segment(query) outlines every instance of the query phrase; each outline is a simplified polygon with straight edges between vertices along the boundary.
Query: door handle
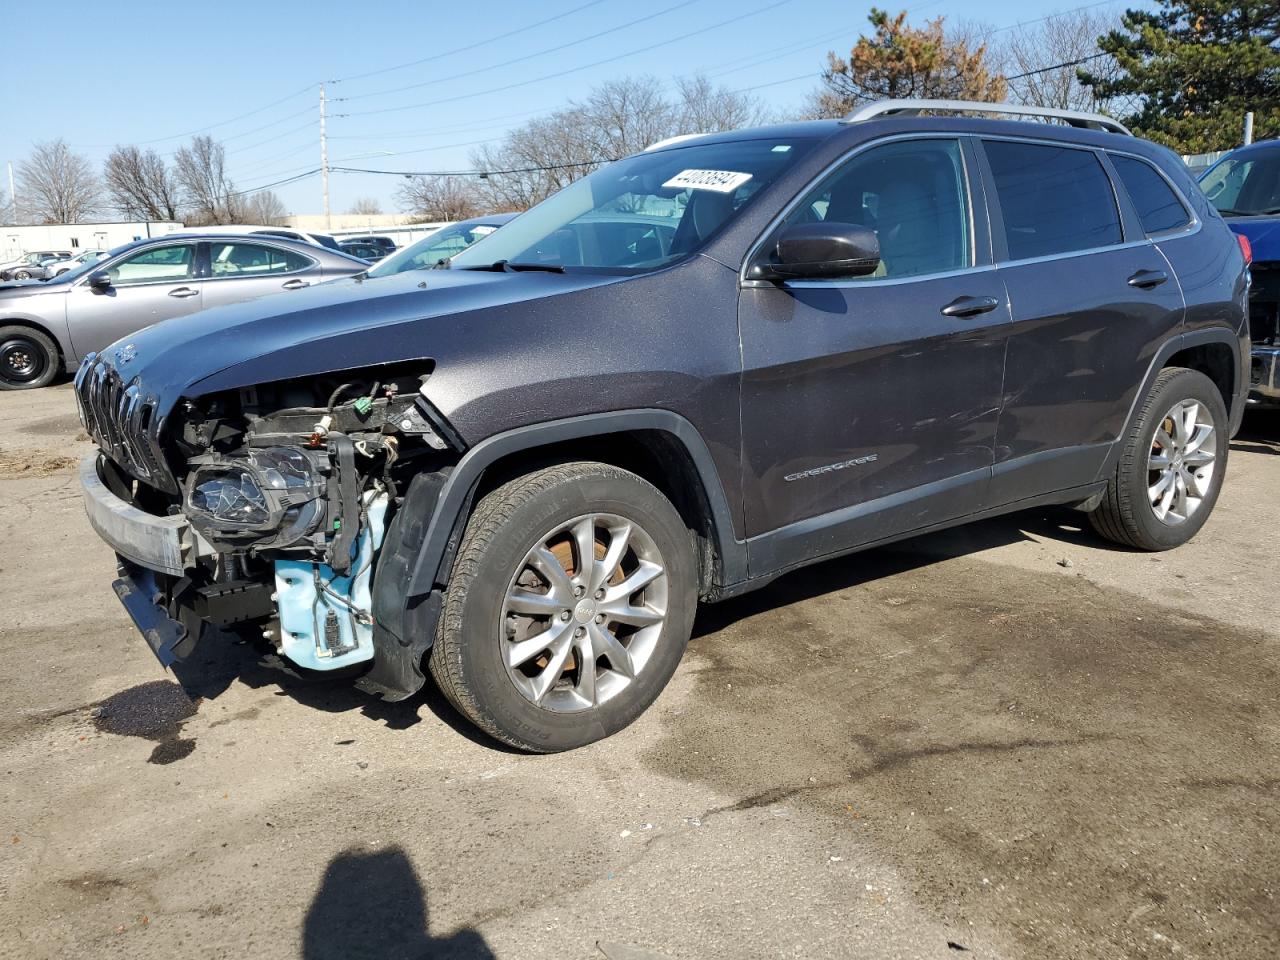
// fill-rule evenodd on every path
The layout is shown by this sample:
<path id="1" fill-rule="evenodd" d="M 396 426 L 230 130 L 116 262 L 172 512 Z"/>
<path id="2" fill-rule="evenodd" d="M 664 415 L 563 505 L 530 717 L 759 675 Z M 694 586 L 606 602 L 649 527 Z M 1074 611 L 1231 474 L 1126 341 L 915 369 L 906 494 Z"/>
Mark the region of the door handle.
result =
<path id="1" fill-rule="evenodd" d="M 188 287 L 179 287 L 168 292 L 169 296 L 177 298 L 186 298 L 198 295 L 199 290 Z"/>
<path id="2" fill-rule="evenodd" d="M 960 296 L 943 307 L 940 312 L 945 316 L 961 318 L 973 316 L 989 312 L 997 308 L 1001 301 L 995 297 L 984 297 Z"/>
<path id="3" fill-rule="evenodd" d="M 293 290 L 302 288 L 308 286 L 310 282 L 299 279 L 292 279 L 282 284 L 282 289 L 289 290 Z"/>
<path id="4" fill-rule="evenodd" d="M 1142 289 L 1151 289 L 1164 283 L 1169 279 L 1164 271 L 1142 269 L 1130 276 L 1127 281 L 1130 286 Z"/>

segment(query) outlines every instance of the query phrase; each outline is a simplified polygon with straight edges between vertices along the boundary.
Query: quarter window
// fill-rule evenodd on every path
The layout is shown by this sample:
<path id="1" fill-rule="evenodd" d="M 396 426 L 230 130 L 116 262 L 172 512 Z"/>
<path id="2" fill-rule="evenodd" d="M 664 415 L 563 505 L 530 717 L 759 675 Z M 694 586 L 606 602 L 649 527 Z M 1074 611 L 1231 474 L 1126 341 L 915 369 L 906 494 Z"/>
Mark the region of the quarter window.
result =
<path id="1" fill-rule="evenodd" d="M 191 279 L 193 275 L 194 247 L 189 244 L 178 244 L 147 249 L 109 268 L 108 272 L 114 285 L 119 286 L 155 282 L 174 282 Z"/>
<path id="2" fill-rule="evenodd" d="M 1189 222 L 1189 216 L 1184 206 L 1166 180 L 1146 161 L 1112 154 L 1110 158 L 1137 212 L 1145 233 L 1152 234 L 1183 227 Z"/>
<path id="3" fill-rule="evenodd" d="M 1093 151 L 1012 141 L 985 141 L 984 146 L 991 167 L 1003 220 L 1009 258 L 1015 260 L 1068 253 L 1122 243 L 1122 230 L 1111 182 Z"/>
<path id="4" fill-rule="evenodd" d="M 807 196 L 787 219 L 788 224 L 825 221 L 855 224 L 872 228 L 879 239 L 881 262 L 874 274 L 856 279 L 868 281 L 924 275 L 964 268 L 973 265 L 968 196 L 962 154 L 958 141 L 942 139 L 893 142 L 858 153 Z"/>
<path id="5" fill-rule="evenodd" d="M 211 243 L 210 267 L 213 277 L 270 275 L 298 271 L 310 266 L 310 260 L 294 252 L 252 243 Z"/>

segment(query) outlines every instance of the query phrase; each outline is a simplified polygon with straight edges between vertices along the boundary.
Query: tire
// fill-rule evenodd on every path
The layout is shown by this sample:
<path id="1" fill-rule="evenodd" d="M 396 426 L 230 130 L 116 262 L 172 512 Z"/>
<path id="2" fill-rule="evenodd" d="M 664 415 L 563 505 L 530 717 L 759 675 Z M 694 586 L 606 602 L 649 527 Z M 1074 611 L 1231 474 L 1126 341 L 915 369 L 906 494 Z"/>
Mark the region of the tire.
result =
<path id="1" fill-rule="evenodd" d="M 1140 407 L 1099 506 L 1089 515 L 1093 527 L 1101 536 L 1125 546 L 1152 551 L 1168 550 L 1186 543 L 1203 527 L 1216 503 L 1224 477 L 1229 447 L 1227 408 L 1216 385 L 1201 372 L 1172 366 L 1161 371 Z"/>
<path id="2" fill-rule="evenodd" d="M 525 751 L 548 753 L 580 747 L 622 730 L 650 706 L 671 678 L 689 641 L 697 600 L 697 577 L 692 535 L 670 502 L 646 480 L 619 468 L 599 463 L 578 462 L 541 469 L 506 483 L 481 499 L 470 516 L 448 586 L 437 639 L 430 656 L 430 670 L 440 690 L 463 715 L 492 737 Z M 585 571 L 578 565 L 580 531 L 588 532 L 594 562 Z M 626 544 L 615 571 L 608 569 L 615 545 Z M 583 581 L 580 600 L 573 584 L 580 575 Z M 652 576 L 642 589 L 626 590 Z M 614 613 L 636 622 L 615 621 Z M 545 552 L 531 562 L 537 547 Z M 538 649 L 543 637 L 555 638 Z"/>
<path id="3" fill-rule="evenodd" d="M 55 341 L 42 331 L 24 326 L 1 326 L 0 331 L 0 390 L 14 390 L 33 389 L 47 386 L 55 379 L 59 371 L 59 354 Z"/>
<path id="4" fill-rule="evenodd" d="M 31 275 L 29 271 L 25 270 L 17 270 L 14 275 L 14 279 L 19 280 L 25 280 L 30 279 Z"/>

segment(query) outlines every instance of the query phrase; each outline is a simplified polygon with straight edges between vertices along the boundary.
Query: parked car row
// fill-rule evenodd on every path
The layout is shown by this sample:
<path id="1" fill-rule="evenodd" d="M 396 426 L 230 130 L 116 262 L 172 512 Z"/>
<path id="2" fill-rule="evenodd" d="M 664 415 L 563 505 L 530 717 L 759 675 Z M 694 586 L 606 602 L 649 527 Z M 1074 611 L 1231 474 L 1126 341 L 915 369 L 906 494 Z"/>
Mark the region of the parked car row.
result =
<path id="1" fill-rule="evenodd" d="M 1101 535 L 1132 549 L 1169 550 L 1197 534 L 1215 505 L 1249 390 L 1248 253 L 1175 155 L 1100 115 L 986 103 L 891 101 L 864 106 L 847 117 L 680 139 L 602 167 L 507 223 L 462 224 L 369 267 L 336 251 L 316 271 L 350 277 L 154 324 L 105 347 L 110 301 L 141 292 L 119 330 L 172 296 L 205 304 L 250 275 L 277 289 L 305 276 L 291 257 L 320 258 L 300 243 L 245 257 L 235 247 L 267 238 L 196 238 L 122 252 L 81 277 L 40 287 L 30 314 L 67 316 L 66 357 L 86 354 L 76 376 L 76 402 L 101 455 L 81 466 L 89 520 L 121 560 L 115 591 L 161 664 L 171 665 L 218 636 L 206 626 L 250 625 L 298 668 L 358 675 L 357 687 L 393 701 L 412 696 L 430 671 L 447 698 L 482 731 L 522 750 L 555 752 L 618 732 L 650 706 L 679 666 L 699 602 L 735 596 L 812 562 L 976 519 L 1050 503 L 1076 506 Z M 988 119 L 990 113 L 1050 117 L 1059 124 Z"/>

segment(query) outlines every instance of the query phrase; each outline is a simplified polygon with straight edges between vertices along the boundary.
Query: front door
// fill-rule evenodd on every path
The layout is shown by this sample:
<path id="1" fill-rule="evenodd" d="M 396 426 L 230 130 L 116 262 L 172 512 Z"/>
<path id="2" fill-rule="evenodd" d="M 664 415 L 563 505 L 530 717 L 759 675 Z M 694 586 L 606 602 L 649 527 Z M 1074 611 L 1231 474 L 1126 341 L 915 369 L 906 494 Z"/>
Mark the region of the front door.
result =
<path id="1" fill-rule="evenodd" d="M 196 278 L 195 244 L 179 242 L 146 248 L 100 265 L 90 273 L 106 272 L 112 281 L 108 287 L 91 287 L 87 276 L 78 281 L 68 295 L 67 314 L 70 337 L 78 355 L 82 357 L 155 322 L 191 313 L 201 308 L 201 281 Z"/>
<path id="2" fill-rule="evenodd" d="M 928 138 L 890 142 L 857 152 L 801 200 L 782 225 L 823 220 L 872 226 L 880 242 L 881 265 L 871 277 L 748 285 L 739 299 L 743 362 L 742 420 L 745 510 L 754 575 L 975 512 L 983 507 L 993 459 L 1009 312 L 1004 289 L 991 262 L 983 205 L 970 149 L 957 139 Z"/>

